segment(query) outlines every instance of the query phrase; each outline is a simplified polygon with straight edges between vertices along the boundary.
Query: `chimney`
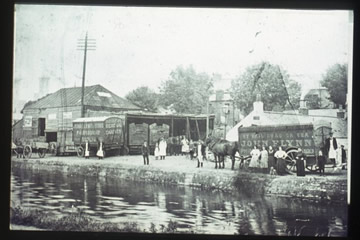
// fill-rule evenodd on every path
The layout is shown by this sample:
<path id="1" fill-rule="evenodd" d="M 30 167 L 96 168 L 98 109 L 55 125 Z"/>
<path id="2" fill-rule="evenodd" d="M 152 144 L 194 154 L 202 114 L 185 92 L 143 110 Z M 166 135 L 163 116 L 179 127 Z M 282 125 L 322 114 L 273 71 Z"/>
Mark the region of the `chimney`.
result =
<path id="1" fill-rule="evenodd" d="M 263 113 L 263 102 L 261 100 L 261 94 L 257 94 L 256 96 L 256 100 L 253 104 L 254 112 L 259 113 Z"/>
<path id="2" fill-rule="evenodd" d="M 307 102 L 303 99 L 299 101 L 301 102 L 300 103 L 299 114 L 306 115 L 308 115 L 309 110 L 308 110 L 307 106 Z"/>
<path id="3" fill-rule="evenodd" d="M 340 118 L 344 118 L 345 116 L 345 112 L 342 105 L 340 103 L 339 108 L 337 113 L 337 117 Z"/>

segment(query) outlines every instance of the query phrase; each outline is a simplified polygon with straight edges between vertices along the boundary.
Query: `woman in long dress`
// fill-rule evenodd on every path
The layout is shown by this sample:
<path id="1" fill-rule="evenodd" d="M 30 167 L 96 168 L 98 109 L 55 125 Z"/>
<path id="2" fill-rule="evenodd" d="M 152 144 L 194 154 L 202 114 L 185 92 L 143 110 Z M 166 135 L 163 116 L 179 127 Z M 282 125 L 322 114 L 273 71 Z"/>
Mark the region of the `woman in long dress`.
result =
<path id="1" fill-rule="evenodd" d="M 165 160 L 167 146 L 167 142 L 163 139 L 165 138 L 161 138 L 159 145 L 159 150 L 160 160 Z"/>
<path id="2" fill-rule="evenodd" d="M 286 164 L 285 159 L 287 157 L 287 153 L 284 151 L 283 151 L 281 146 L 280 145 L 278 150 L 274 155 L 274 156 L 277 160 L 277 165 L 276 169 L 278 174 L 281 175 L 287 174 Z"/>
<path id="3" fill-rule="evenodd" d="M 268 151 L 267 151 L 265 146 L 263 146 L 262 149 L 260 157 L 260 167 L 262 172 L 265 173 L 268 171 Z"/>
<path id="4" fill-rule="evenodd" d="M 272 147 L 273 146 L 269 146 L 268 151 L 268 168 L 269 172 L 272 166 L 275 170 L 276 167 L 275 164 L 274 153 L 275 153 Z"/>
<path id="5" fill-rule="evenodd" d="M 204 160 L 203 155 L 202 146 L 202 142 L 200 139 L 199 141 L 196 148 L 197 154 L 197 159 L 198 163 L 197 167 L 200 168 L 198 167 L 203 167 L 203 158 Z"/>
<path id="6" fill-rule="evenodd" d="M 181 151 L 182 155 L 186 155 L 187 156 L 189 152 L 189 145 L 188 141 L 185 136 L 184 136 L 181 141 L 181 146 L 182 144 L 181 149 Z"/>
<path id="7" fill-rule="evenodd" d="M 86 140 L 85 145 L 85 159 L 89 159 L 89 142 L 90 141 Z"/>
<path id="8" fill-rule="evenodd" d="M 253 171 L 259 168 L 260 165 L 259 164 L 260 151 L 257 147 L 258 146 L 254 145 L 254 149 L 250 152 L 251 158 L 249 166 L 249 169 Z"/>
<path id="9" fill-rule="evenodd" d="M 305 176 L 305 167 L 306 155 L 303 153 L 301 148 L 298 148 L 298 151 L 295 158 L 296 160 L 297 176 Z"/>
<path id="10" fill-rule="evenodd" d="M 98 159 L 103 159 L 104 155 L 103 147 L 103 143 L 102 140 L 100 140 L 98 146 L 98 150 L 96 155 L 98 156 Z"/>
<path id="11" fill-rule="evenodd" d="M 159 141 L 156 141 L 155 146 L 154 152 L 155 160 L 158 160 L 159 156 Z"/>

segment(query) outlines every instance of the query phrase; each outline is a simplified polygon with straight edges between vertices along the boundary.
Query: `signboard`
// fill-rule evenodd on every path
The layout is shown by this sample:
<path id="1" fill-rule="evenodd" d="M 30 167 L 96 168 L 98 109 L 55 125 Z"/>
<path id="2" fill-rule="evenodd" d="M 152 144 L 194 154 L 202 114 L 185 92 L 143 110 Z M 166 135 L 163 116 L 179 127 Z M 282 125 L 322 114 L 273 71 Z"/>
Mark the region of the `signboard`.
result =
<path id="1" fill-rule="evenodd" d="M 271 146 L 276 149 L 281 146 L 285 149 L 289 147 L 302 148 L 304 153 L 314 155 L 315 153 L 315 146 L 313 136 L 313 129 L 312 125 L 301 125 L 295 126 L 280 126 L 255 127 L 239 128 L 239 141 L 240 155 L 249 155 L 255 144 L 260 149 L 264 144 L 266 147 Z"/>
<path id="2" fill-rule="evenodd" d="M 63 112 L 63 118 L 66 119 L 72 119 L 72 112 Z"/>
<path id="3" fill-rule="evenodd" d="M 31 128 L 32 126 L 32 116 L 25 116 L 24 119 L 23 126 L 24 128 L 29 127 Z"/>
<path id="4" fill-rule="evenodd" d="M 91 143 L 97 143 L 97 141 L 101 139 L 105 145 L 118 145 L 123 142 L 123 129 L 122 120 L 114 117 L 115 118 L 109 118 L 103 121 L 95 122 L 90 121 L 88 122 L 74 122 L 73 125 L 74 142 L 78 144 L 79 142 L 84 143 L 87 139 Z"/>
<path id="5" fill-rule="evenodd" d="M 52 114 L 48 114 L 48 120 L 56 120 L 57 116 L 57 114 L 55 113 L 50 113 Z"/>

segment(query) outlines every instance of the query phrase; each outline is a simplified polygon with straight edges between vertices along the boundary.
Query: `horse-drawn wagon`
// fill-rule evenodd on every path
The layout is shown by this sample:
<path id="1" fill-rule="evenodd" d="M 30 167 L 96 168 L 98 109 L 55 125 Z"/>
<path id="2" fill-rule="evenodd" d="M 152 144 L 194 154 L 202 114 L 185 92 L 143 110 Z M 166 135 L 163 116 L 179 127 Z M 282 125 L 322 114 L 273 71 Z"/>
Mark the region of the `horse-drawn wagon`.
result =
<path id="1" fill-rule="evenodd" d="M 298 148 L 301 148 L 307 156 L 306 163 L 306 168 L 310 171 L 317 171 L 318 169 L 317 162 L 318 152 L 324 145 L 325 140 L 329 135 L 331 131 L 330 127 L 322 125 L 311 124 L 295 125 L 262 126 L 239 127 L 238 131 L 239 135 L 239 154 L 242 156 L 248 156 L 250 152 L 256 144 L 259 147 L 265 145 L 266 147 L 271 146 L 276 150 L 280 146 L 286 151 L 287 155 L 286 160 L 287 168 L 292 171 L 296 170 L 295 158 Z"/>
<path id="2" fill-rule="evenodd" d="M 124 140 L 124 119 L 118 116 L 108 116 L 106 117 L 98 117 L 80 118 L 73 121 L 73 140 L 76 150 L 78 157 L 83 157 L 85 152 L 85 145 L 87 140 L 90 154 L 94 154 L 97 151 L 100 140 L 104 145 L 103 150 L 107 155 L 118 155 L 124 151 L 125 151 Z"/>

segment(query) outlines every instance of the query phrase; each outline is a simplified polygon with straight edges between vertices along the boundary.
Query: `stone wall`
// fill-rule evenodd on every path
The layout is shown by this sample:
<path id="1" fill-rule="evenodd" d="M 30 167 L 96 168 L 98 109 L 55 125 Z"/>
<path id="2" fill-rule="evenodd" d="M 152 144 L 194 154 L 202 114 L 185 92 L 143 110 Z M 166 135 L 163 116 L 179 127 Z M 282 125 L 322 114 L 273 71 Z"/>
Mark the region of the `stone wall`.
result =
<path id="1" fill-rule="evenodd" d="M 245 194 L 250 194 L 254 193 L 278 196 L 294 197 L 316 201 L 326 201 L 346 203 L 347 197 L 347 182 L 346 178 L 338 178 L 335 176 L 327 177 L 315 176 L 297 177 L 292 175 L 286 176 L 273 176 L 266 174 L 257 174 L 246 172 L 233 171 L 233 174 L 212 174 L 208 172 L 200 171 L 195 172 L 165 171 L 154 167 L 132 166 L 127 166 L 116 163 L 103 163 L 95 162 L 90 164 L 81 162 L 73 162 L 53 161 L 12 159 L 12 168 L 22 169 L 23 170 L 30 169 L 33 171 L 41 170 L 56 171 L 60 171 L 64 174 L 71 175 L 81 174 L 81 175 L 105 177 L 127 179 L 132 181 L 151 182 L 162 184 L 184 185 L 188 186 L 197 187 L 206 190 L 233 191 L 240 191 Z M 213 170 L 217 172 L 222 170 Z"/>

